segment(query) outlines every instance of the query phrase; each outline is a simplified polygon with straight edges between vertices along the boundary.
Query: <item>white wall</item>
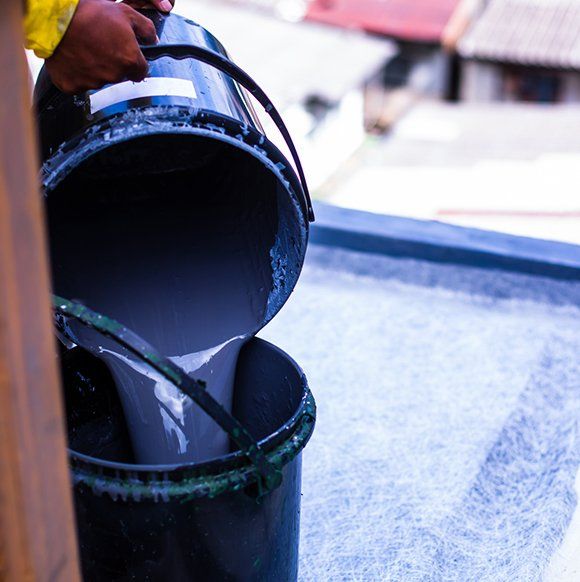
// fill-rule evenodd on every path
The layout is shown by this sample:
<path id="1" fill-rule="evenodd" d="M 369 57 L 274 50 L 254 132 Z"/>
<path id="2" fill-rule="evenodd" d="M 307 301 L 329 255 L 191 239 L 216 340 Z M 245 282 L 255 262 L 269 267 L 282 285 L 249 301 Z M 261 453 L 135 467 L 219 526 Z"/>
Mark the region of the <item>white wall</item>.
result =
<path id="1" fill-rule="evenodd" d="M 471 61 L 465 61 L 462 63 L 461 100 L 474 103 L 487 103 L 500 100 L 502 82 L 501 69 L 496 65 Z"/>
<path id="2" fill-rule="evenodd" d="M 418 93 L 424 95 L 441 98 L 445 97 L 447 90 L 447 85 L 449 73 L 449 59 L 447 55 L 440 50 L 434 50 L 422 58 L 418 58 L 410 74 L 408 82 L 409 88 Z"/>
<path id="3" fill-rule="evenodd" d="M 564 103 L 580 103 L 580 73 L 567 73 L 563 75 L 563 95 L 562 95 Z"/>

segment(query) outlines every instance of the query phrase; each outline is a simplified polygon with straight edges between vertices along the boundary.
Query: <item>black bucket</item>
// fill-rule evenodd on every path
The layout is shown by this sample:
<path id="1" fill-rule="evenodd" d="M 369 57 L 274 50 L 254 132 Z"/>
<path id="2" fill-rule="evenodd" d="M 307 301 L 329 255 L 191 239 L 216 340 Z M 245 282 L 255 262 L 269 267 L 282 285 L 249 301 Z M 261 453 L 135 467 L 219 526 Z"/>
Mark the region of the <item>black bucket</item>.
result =
<path id="1" fill-rule="evenodd" d="M 212 318 L 194 310 L 166 308 L 167 299 L 179 294 L 182 308 L 204 279 L 211 280 L 212 269 L 191 268 L 208 247 L 198 244 L 200 232 L 229 242 L 229 225 L 239 225 L 241 243 L 248 232 L 268 270 L 268 282 L 251 288 L 260 317 L 227 337 L 253 335 L 278 312 L 296 285 L 305 256 L 312 208 L 300 161 L 282 119 L 263 91 L 229 59 L 221 44 L 201 26 L 177 16 L 148 13 L 156 25 L 160 45 L 142 48 L 151 66 L 146 83 L 123 83 L 73 97 L 60 93 L 42 71 L 35 92 L 42 148 L 42 175 L 48 218 L 54 289 L 58 295 L 74 298 L 134 329 L 139 336 L 76 303 L 56 301 L 62 332 L 79 347 L 63 350 L 63 375 L 65 379 L 72 467 L 83 572 L 86 581 L 139 580 L 242 580 L 289 581 L 296 579 L 300 498 L 300 452 L 313 431 L 315 407 L 302 372 L 283 352 L 255 338 L 243 347 L 236 371 L 233 404 L 221 406 L 207 389 L 175 364 L 182 330 L 212 329 Z M 118 344 L 191 399 L 207 414 L 199 413 L 221 439 L 219 455 L 177 465 L 139 465 L 126 425 L 127 401 L 120 402 L 108 368 L 98 356 L 101 344 L 85 344 L 86 335 L 74 337 L 73 328 L 80 334 L 97 331 Z M 268 139 L 249 101 L 253 95 L 278 126 L 288 145 L 295 168 Z M 225 253 L 228 269 L 251 269 L 253 257 L 239 259 L 235 239 Z M 213 302 L 225 313 L 236 314 L 236 303 L 219 299 L 227 285 L 215 285 Z M 126 316 L 133 304 L 145 307 L 139 317 Z M 145 273 L 156 285 L 141 285 Z M 239 281 L 233 276 L 228 286 L 234 289 Z M 161 348 L 163 355 L 139 338 Z M 216 429 L 211 419 L 228 435 Z"/>
<path id="2" fill-rule="evenodd" d="M 45 69 L 41 71 L 35 87 L 35 101 L 40 131 L 44 184 L 46 191 L 52 191 L 73 171 L 95 155 L 110 170 L 117 169 L 126 173 L 126 165 L 116 160 L 105 151 L 120 143 L 133 142 L 145 137 L 174 135 L 195 136 L 229 144 L 255 157 L 275 174 L 289 197 L 296 200 L 304 216 L 312 221 L 314 216 L 309 193 L 299 156 L 281 116 L 265 93 L 250 76 L 231 61 L 223 45 L 209 32 L 197 23 L 176 15 L 164 15 L 151 11 L 144 12 L 155 24 L 160 41 L 158 45 L 141 48 L 150 65 L 148 77 L 144 83 L 125 82 L 75 96 L 65 95 L 56 89 Z M 251 103 L 250 94 L 260 103 L 281 132 L 293 159 L 298 175 L 266 135 Z M 190 166 L 192 160 L 170 145 L 171 167 Z M 134 160 L 141 169 L 146 167 L 145 159 L 134 153 Z M 147 156 L 147 152 L 140 151 L 141 156 Z"/>
<path id="3" fill-rule="evenodd" d="M 122 83 L 73 97 L 57 91 L 45 70 L 41 71 L 34 93 L 42 152 L 42 181 L 47 205 L 54 290 L 61 296 L 80 299 L 93 308 L 119 320 L 153 342 L 138 326 L 123 320 L 123 313 L 107 300 L 107 290 L 94 283 L 111 275 L 100 260 L 100 240 L 119 238 L 119 249 L 123 249 L 122 229 L 152 226 L 146 240 L 153 238 L 158 248 L 147 252 L 165 252 L 196 238 L 186 218 L 195 212 L 206 212 L 215 224 L 236 218 L 246 223 L 248 231 L 260 231 L 272 246 L 272 263 L 278 287 L 258 328 L 266 324 L 281 308 L 296 284 L 305 258 L 310 221 L 314 219 L 309 193 L 299 157 L 284 122 L 267 96 L 247 74 L 230 61 L 221 43 L 200 25 L 179 16 L 145 12 L 154 21 L 160 41 L 158 46 L 142 47 L 151 69 L 145 83 Z M 250 101 L 253 96 L 275 122 L 286 141 L 294 163 L 294 167 L 265 134 Z M 144 185 L 155 184 L 166 206 L 173 207 L 169 218 L 143 194 Z M 124 222 L 113 225 L 94 219 L 103 204 L 110 208 L 110 215 L 123 217 Z M 161 240 L 154 229 L 156 221 L 167 225 L 170 219 L 171 235 Z M 70 249 L 74 246 L 83 250 L 83 262 Z"/>
<path id="4" fill-rule="evenodd" d="M 63 352 L 62 359 L 74 494 L 83 575 L 85 582 L 138 581 L 260 581 L 283 582 L 297 580 L 301 476 L 301 452 L 313 432 L 316 413 L 315 404 L 302 371 L 288 355 L 263 340 L 255 339 L 245 345 L 238 361 L 233 419 L 196 382 L 179 372 L 174 365 L 122 326 L 85 308 L 59 299 L 55 305 L 60 329 L 65 331 L 71 317 L 113 339 L 149 363 L 153 369 L 171 380 L 203 407 L 231 435 L 232 453 L 207 463 L 176 466 L 146 466 L 134 464 L 118 394 L 105 366 L 96 357 L 77 347 Z"/>
<path id="5" fill-rule="evenodd" d="M 263 91 L 229 59 L 223 46 L 200 25 L 178 16 L 146 12 L 156 25 L 160 45 L 142 48 L 151 66 L 145 83 L 121 83 L 72 97 L 59 92 L 42 70 L 35 91 L 43 159 L 42 176 L 48 218 L 53 287 L 58 296 L 74 299 L 124 324 L 174 360 L 254 335 L 281 309 L 297 283 L 306 252 L 312 207 L 300 161 L 282 119 Z M 286 139 L 296 169 L 265 135 L 251 104 L 252 96 L 264 107 Z M 212 443 L 197 455 L 200 462 L 222 454 L 228 448 L 222 432 L 215 431 L 204 441 Z M 221 398 L 209 381 L 207 389 L 227 407 L 231 405 L 231 379 Z M 142 447 L 142 462 L 155 462 L 164 455 L 146 455 L 154 450 L 146 442 Z M 204 416 L 195 425 L 204 435 L 213 427 Z M 202 345 L 192 345 L 192 330 L 207 334 Z M 206 261 L 209 249 L 218 249 L 220 260 Z M 132 411 L 124 398 L 128 418 Z M 259 248 L 253 256 L 248 249 Z"/>

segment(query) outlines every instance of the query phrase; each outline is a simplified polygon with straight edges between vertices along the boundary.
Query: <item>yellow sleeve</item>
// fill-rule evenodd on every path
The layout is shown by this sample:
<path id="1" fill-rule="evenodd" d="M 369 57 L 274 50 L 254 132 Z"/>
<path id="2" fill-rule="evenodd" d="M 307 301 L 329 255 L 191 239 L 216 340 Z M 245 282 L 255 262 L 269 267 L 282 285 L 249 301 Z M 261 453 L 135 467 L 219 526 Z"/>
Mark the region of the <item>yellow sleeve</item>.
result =
<path id="1" fill-rule="evenodd" d="M 65 33 L 74 15 L 79 0 L 26 0 L 26 14 L 24 23 L 26 47 L 33 50 L 38 57 L 46 59 L 52 55 Z"/>

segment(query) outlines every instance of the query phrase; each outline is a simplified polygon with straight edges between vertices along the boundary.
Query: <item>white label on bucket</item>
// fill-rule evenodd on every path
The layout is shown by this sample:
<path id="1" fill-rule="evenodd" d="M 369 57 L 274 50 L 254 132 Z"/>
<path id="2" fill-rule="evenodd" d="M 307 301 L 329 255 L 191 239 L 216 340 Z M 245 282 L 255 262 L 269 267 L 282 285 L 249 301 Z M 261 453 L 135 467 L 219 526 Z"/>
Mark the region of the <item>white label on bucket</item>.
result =
<path id="1" fill-rule="evenodd" d="M 192 81 L 183 79 L 160 77 L 148 78 L 141 82 L 136 83 L 131 81 L 124 82 L 107 87 L 94 93 L 90 97 L 91 114 L 93 114 L 105 108 L 118 103 L 138 98 L 168 96 L 196 99 L 197 95 Z"/>

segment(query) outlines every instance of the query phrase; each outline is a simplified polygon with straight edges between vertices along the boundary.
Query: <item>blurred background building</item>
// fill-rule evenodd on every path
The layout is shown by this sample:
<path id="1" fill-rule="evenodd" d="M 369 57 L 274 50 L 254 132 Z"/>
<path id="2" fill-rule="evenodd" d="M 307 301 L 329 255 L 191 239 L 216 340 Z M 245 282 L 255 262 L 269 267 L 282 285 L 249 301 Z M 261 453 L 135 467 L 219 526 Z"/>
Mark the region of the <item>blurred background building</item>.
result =
<path id="1" fill-rule="evenodd" d="M 458 51 L 461 62 L 461 99 L 470 102 L 497 102 L 576 103 L 580 102 L 580 3 L 574 0 L 493 0 L 482 5 L 474 16 L 472 25 L 464 36 L 459 40 Z"/>
<path id="2" fill-rule="evenodd" d="M 317 197 L 334 204 L 379 213 L 442 221 L 541 238 L 580 243 L 580 200 L 574 180 L 580 164 L 580 3 L 575 0 L 245 0 L 217 1 L 181 0 L 179 10 L 187 9 L 229 44 L 233 55 L 285 104 L 287 117 L 301 147 Z M 230 11 L 238 19 L 243 11 L 255 18 L 251 43 L 245 35 L 222 27 Z M 267 52 L 259 49 L 270 29 L 279 41 L 277 57 L 270 41 Z M 268 52 L 270 60 L 259 57 Z"/>
<path id="3" fill-rule="evenodd" d="M 580 2 L 576 0 L 177 0 L 176 11 L 200 23 L 221 38 L 235 61 L 248 71 L 266 90 L 281 111 L 300 149 L 314 196 L 333 204 L 379 213 L 448 222 L 535 237 L 580 243 L 580 201 L 575 180 L 580 161 Z"/>

